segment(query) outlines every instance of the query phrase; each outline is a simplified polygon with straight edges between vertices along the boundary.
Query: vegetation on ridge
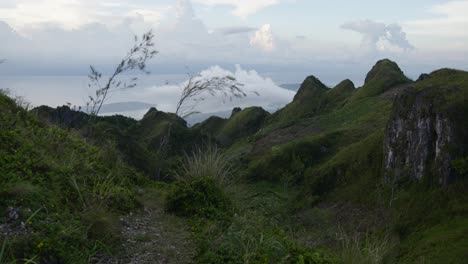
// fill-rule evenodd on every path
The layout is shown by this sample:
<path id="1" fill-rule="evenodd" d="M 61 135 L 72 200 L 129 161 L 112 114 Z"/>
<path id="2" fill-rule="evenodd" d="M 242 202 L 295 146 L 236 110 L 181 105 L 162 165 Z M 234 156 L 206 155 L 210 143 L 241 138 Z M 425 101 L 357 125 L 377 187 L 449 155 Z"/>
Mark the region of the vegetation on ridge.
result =
<path id="1" fill-rule="evenodd" d="M 467 72 L 445 69 L 436 71 L 417 82 L 409 81 L 394 62 L 383 60 L 377 63 L 367 76 L 365 85 L 357 90 L 351 81 L 345 80 L 331 90 L 314 77 L 308 77 L 293 102 L 273 115 L 256 106 L 237 111 L 228 119 L 213 117 L 191 128 L 177 115 L 152 109 L 139 121 L 123 117 L 96 117 L 92 123 L 83 115 L 66 107 L 57 109 L 43 107 L 30 111 L 19 106 L 13 99 L 0 94 L 0 211 L 9 212 L 0 218 L 0 262 L 87 263 L 108 258 L 119 258 L 128 242 L 122 241 L 122 224 L 131 229 L 136 228 L 118 218 L 124 215 L 144 216 L 149 203 L 187 226 L 194 249 L 182 259 L 200 263 L 460 263 L 466 259 L 468 206 L 467 184 L 466 121 Z M 384 143 L 388 122 L 407 111 L 417 93 L 422 93 L 434 113 L 448 115 L 455 140 L 445 151 L 456 154 L 448 165 L 457 176 L 455 181 L 445 187 L 429 182 L 426 175 L 419 181 L 409 178 L 396 179 L 391 185 L 383 179 Z M 151 242 L 153 237 L 140 237 L 134 244 Z M 172 222 L 154 223 L 170 230 Z M 401 111 L 395 111 L 396 102 L 402 105 Z M 167 241 L 177 241 L 167 234 Z M 163 248 L 158 245 L 150 250 Z"/>

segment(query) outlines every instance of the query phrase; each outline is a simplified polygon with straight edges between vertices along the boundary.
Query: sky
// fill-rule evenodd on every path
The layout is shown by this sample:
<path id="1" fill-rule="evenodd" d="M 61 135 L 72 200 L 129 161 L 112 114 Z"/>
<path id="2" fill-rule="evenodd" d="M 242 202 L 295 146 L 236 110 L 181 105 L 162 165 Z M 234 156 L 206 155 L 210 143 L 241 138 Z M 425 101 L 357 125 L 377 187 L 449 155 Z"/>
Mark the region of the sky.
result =
<path id="1" fill-rule="evenodd" d="M 377 60 L 384 58 L 395 60 L 409 77 L 415 78 L 421 73 L 444 67 L 468 69 L 468 0 L 392 0 L 365 0 L 355 1 L 333 0 L 93 0 L 0 0 L 0 58 L 7 60 L 0 67 L 0 76 L 25 75 L 86 75 L 90 63 L 105 71 L 111 69 L 132 45 L 133 37 L 151 29 L 156 33 L 156 47 L 159 53 L 151 63 L 150 70 L 156 74 L 168 74 L 192 72 L 220 68 L 233 74 L 246 71 L 263 78 L 265 83 L 270 83 L 269 76 L 277 83 L 298 83 L 308 75 L 314 74 L 331 86 L 348 77 L 360 86 L 366 73 Z"/>

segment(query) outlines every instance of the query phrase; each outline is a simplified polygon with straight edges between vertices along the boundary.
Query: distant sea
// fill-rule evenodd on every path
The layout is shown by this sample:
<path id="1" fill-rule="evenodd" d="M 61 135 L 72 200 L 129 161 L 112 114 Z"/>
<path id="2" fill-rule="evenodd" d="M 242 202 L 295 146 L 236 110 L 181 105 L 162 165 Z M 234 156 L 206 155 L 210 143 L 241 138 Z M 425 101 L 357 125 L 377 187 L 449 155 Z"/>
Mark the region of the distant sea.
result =
<path id="1" fill-rule="evenodd" d="M 89 81 L 87 76 L 0 76 L 0 89 L 8 89 L 13 96 L 22 96 L 34 106 L 45 105 L 54 106 L 60 106 L 69 102 L 75 105 L 84 105 L 88 100 L 88 96 L 93 94 L 96 89 L 94 87 L 90 88 L 88 86 Z M 163 85 L 167 83 L 172 84 L 177 84 L 187 79 L 187 76 L 182 74 L 167 74 L 165 75 L 146 75 L 138 76 L 137 84 L 139 85 L 133 89 L 142 89 L 154 86 Z M 132 101 L 131 95 L 136 91 L 129 90 L 113 94 L 109 99 L 109 102 Z"/>
<path id="2" fill-rule="evenodd" d="M 68 103 L 79 106 L 84 106 L 88 100 L 89 95 L 94 95 L 95 87 L 88 88 L 89 81 L 87 76 L 10 76 L 0 75 L 0 89 L 8 89 L 11 96 L 23 97 L 33 107 L 42 105 L 46 105 L 54 107 L 64 105 Z M 156 104 L 148 98 L 142 98 L 137 94 L 141 91 L 151 87 L 167 84 L 176 85 L 184 81 L 189 77 L 185 74 L 153 74 L 138 76 L 137 87 L 126 91 L 121 91 L 111 94 L 107 102 L 108 103 L 138 101 L 150 104 Z M 260 73 L 261 76 L 271 78 L 279 86 L 283 84 L 296 85 L 301 83 L 307 75 L 306 73 Z M 129 112 L 123 112 L 119 114 L 128 115 L 137 118 L 141 117 L 147 110 L 146 109 Z M 324 82 L 330 86 L 334 85 L 340 81 L 340 77 L 336 76 L 328 76 Z M 218 111 L 213 108 L 213 112 Z M 110 115 L 116 113 L 106 113 Z"/>

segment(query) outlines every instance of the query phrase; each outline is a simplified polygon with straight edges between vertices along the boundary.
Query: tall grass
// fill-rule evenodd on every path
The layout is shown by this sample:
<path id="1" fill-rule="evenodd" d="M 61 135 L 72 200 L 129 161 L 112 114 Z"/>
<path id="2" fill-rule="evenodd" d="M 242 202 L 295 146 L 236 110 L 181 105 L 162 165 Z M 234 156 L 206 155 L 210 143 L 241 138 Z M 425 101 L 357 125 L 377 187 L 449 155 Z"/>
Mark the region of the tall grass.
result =
<path id="1" fill-rule="evenodd" d="M 338 256 L 342 263 L 351 264 L 378 264 L 385 263 L 387 258 L 394 249 L 396 245 L 394 240 L 391 239 L 389 235 L 379 236 L 367 234 L 363 236 L 354 235 L 354 236 L 349 235 L 342 231 L 339 238 L 341 242 L 341 247 Z"/>
<path id="2" fill-rule="evenodd" d="M 185 152 L 178 170 L 173 170 L 173 174 L 176 180 L 181 181 L 189 181 L 201 178 L 211 178 L 221 185 L 225 185 L 232 181 L 233 168 L 227 155 L 222 152 L 220 148 L 215 145 L 209 144 L 203 147 L 197 147 L 189 154 Z"/>

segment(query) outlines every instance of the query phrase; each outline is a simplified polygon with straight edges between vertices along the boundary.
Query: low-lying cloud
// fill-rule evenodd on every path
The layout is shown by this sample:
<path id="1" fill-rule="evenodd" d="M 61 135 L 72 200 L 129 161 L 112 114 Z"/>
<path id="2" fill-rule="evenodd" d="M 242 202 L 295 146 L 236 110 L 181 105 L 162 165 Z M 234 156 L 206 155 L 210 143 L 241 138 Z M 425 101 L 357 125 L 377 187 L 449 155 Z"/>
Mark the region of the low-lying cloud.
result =
<path id="1" fill-rule="evenodd" d="M 188 104 L 196 104 L 195 110 L 206 113 L 228 111 L 235 107 L 239 107 L 260 106 L 269 111 L 275 111 L 292 101 L 295 93 L 280 87 L 274 83 L 272 79 L 263 77 L 254 70 L 246 70 L 236 64 L 236 69 L 232 71 L 227 70 L 219 66 L 214 66 L 201 72 L 200 74 L 201 78 L 231 76 L 235 78 L 239 83 L 243 84 L 242 88 L 246 93 L 248 97 L 240 98 L 232 98 L 221 95 L 216 96 L 212 96 L 205 94 L 197 99 L 203 98 L 204 100 L 198 104 L 194 102 L 188 102 Z M 188 83 L 186 81 L 179 84 L 149 87 L 142 90 L 135 90 L 130 96 L 137 100 L 155 104 L 159 110 L 174 112 L 183 87 Z"/>

